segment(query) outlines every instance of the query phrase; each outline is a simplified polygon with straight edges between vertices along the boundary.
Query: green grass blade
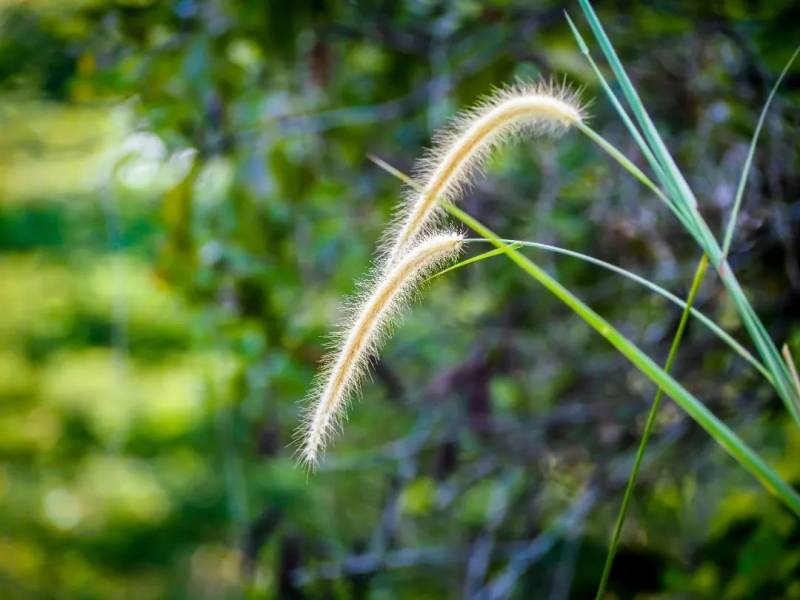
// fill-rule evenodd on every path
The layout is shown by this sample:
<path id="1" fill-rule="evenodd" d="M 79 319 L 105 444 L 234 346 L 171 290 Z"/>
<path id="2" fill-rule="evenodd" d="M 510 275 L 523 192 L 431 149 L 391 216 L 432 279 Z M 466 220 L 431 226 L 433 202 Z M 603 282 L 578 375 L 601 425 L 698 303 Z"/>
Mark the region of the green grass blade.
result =
<path id="1" fill-rule="evenodd" d="M 594 130 L 584 123 L 580 123 L 575 126 L 583 133 L 599 146 L 613 158 L 633 176 L 652 191 L 664 202 L 674 209 L 671 199 L 666 196 L 656 184 L 629 159 L 619 150 Z"/>
<path id="2" fill-rule="evenodd" d="M 575 258 L 600 267 L 620 275 L 656 293 L 682 309 L 687 308 L 687 302 L 655 283 L 648 279 L 612 263 L 598 259 L 592 256 L 558 246 L 536 242 L 508 239 L 501 239 L 501 241 L 515 248 L 524 247 L 531 247 Z M 770 384 L 774 385 L 772 377 L 768 370 L 745 348 L 735 339 L 710 318 L 694 307 L 690 307 L 690 313 L 694 317 L 744 359 L 761 373 Z M 475 261 L 468 259 L 455 264 L 436 275 L 465 266 Z M 506 253 L 497 249 L 491 253 L 485 253 L 476 258 L 481 260 Z M 491 241 L 483 238 L 472 238 L 464 241 Z"/>
<path id="3" fill-rule="evenodd" d="M 505 253 L 505 249 L 496 249 L 482 253 L 478 255 L 460 261 L 446 268 L 441 270 L 427 278 L 426 281 L 430 281 L 452 271 Z M 523 246 L 522 243 L 517 242 L 513 242 L 509 245 L 515 249 Z M 474 241 L 476 240 L 464 240 L 465 242 Z"/>
<path id="4" fill-rule="evenodd" d="M 665 175 L 663 169 L 627 112 L 615 95 L 605 77 L 591 55 L 588 46 L 566 10 L 565 17 L 581 52 L 589 63 L 614 109 L 615 109 L 656 175 L 657 179 L 662 182 L 662 185 L 669 186 L 671 182 Z"/>
<path id="5" fill-rule="evenodd" d="M 787 507 L 800 516 L 800 495 L 790 486 L 731 430 L 714 415 L 696 398 L 609 323 L 566 288 L 534 263 L 502 241 L 484 225 L 454 205 L 450 205 L 445 208 L 455 217 L 481 236 L 491 240 L 496 247 L 503 249 L 509 259 L 569 307 L 603 337 L 638 369 L 670 397 L 743 467 L 760 481 L 765 488 L 782 500 Z"/>
<path id="6" fill-rule="evenodd" d="M 628 508 L 643 459 L 655 422 L 663 395 L 663 391 L 660 387 L 656 392 L 652 403 L 630 475 L 627 481 L 621 506 L 616 520 L 603 571 L 596 595 L 596 600 L 602 600 L 607 586 Z M 682 340 L 691 310 L 708 267 L 708 258 L 704 254 L 698 263 L 684 310 L 670 348 L 664 368 L 665 373 L 670 373 L 680 345 Z"/>
<path id="7" fill-rule="evenodd" d="M 688 207 L 696 207 L 697 202 L 683 175 L 678 168 L 655 127 L 640 98 L 625 70 L 589 1 L 585 0 L 578 0 L 597 41 L 620 85 L 622 91 L 653 152 L 665 173 L 670 178 L 682 201 L 686 202 Z"/>
<path id="8" fill-rule="evenodd" d="M 782 355 L 783 355 L 790 372 L 792 381 L 795 387 L 795 391 L 800 395 L 800 376 L 797 371 L 796 364 L 794 360 L 790 349 L 788 345 L 784 344 L 782 348 Z"/>
<path id="9" fill-rule="evenodd" d="M 490 241 L 524 271 L 539 282 L 575 312 L 588 324 L 609 341 L 615 348 L 670 397 L 736 460 L 760 481 L 763 486 L 778 497 L 794 512 L 800 516 L 800 495 L 780 478 L 762 459 L 711 413 L 707 408 L 645 354 L 601 317 L 552 277 L 516 250 L 501 240 L 490 230 L 478 221 L 454 205 L 448 205 L 445 209 L 474 231 Z M 370 160 L 415 188 L 416 184 L 411 178 L 379 158 L 370 156 Z"/>
<path id="10" fill-rule="evenodd" d="M 773 86 L 763 107 L 754 132 L 740 179 L 738 185 L 734 203 L 725 233 L 722 248 L 723 255 L 727 256 L 731 245 L 745 189 L 752 164 L 757 143 L 771 103 L 778 89 L 790 68 L 800 52 L 800 46 L 798 46 L 784 67 Z"/>
<path id="11" fill-rule="evenodd" d="M 712 265 L 716 268 L 738 311 L 743 325 L 750 336 L 769 374 L 766 378 L 774 386 L 785 406 L 796 422 L 800 425 L 800 396 L 795 390 L 788 368 L 778 353 L 777 348 L 750 304 L 737 279 L 725 261 L 721 259 L 721 249 L 695 207 L 692 211 L 695 215 L 693 222 L 697 224 L 696 230 L 689 225 L 685 225 L 704 250 Z M 622 166 L 651 189 L 657 189 L 654 183 L 618 150 L 593 131 L 594 135 L 586 134 L 623 165 Z M 369 158 L 379 166 L 415 189 L 419 189 L 416 183 L 408 176 L 379 158 L 371 156 Z M 757 363 L 751 363 L 763 373 Z"/>
<path id="12" fill-rule="evenodd" d="M 722 249 L 707 224 L 698 211 L 695 197 L 671 156 L 642 103 L 631 81 L 628 77 L 612 45 L 588 0 L 580 0 L 580 4 L 595 37 L 620 84 L 622 92 L 655 155 L 671 183 L 666 188 L 676 190 L 677 194 L 673 200 L 682 204 L 692 226 L 688 226 L 686 222 L 681 221 L 698 242 L 719 274 L 735 305 L 742 321 L 765 365 L 772 375 L 778 393 L 793 418 L 800 426 L 800 395 L 795 391 L 787 366 L 781 359 L 776 346 L 750 304 L 725 259 Z M 579 47 L 587 46 L 584 41 Z"/>

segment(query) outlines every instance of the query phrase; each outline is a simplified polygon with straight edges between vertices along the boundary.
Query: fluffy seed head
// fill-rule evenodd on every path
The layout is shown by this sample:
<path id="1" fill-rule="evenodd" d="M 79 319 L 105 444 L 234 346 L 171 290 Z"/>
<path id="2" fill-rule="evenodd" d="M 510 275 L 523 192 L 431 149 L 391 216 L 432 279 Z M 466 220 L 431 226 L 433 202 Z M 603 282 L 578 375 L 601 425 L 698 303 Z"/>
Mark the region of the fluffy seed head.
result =
<path id="1" fill-rule="evenodd" d="M 377 352 L 382 336 L 388 334 L 403 305 L 425 276 L 457 255 L 464 236 L 451 232 L 445 232 L 421 238 L 393 264 L 384 268 L 376 278 L 363 287 L 366 291 L 362 300 L 355 302 L 351 317 L 335 341 L 338 351 L 328 358 L 318 380 L 318 384 L 312 392 L 304 424 L 298 432 L 301 446 L 299 453 L 301 462 L 312 467 L 316 464 L 327 440 L 339 425 L 348 399 L 357 388 L 372 356 Z"/>
<path id="2" fill-rule="evenodd" d="M 409 190 L 396 220 L 398 225 L 390 230 L 382 254 L 387 265 L 397 261 L 418 236 L 427 234 L 435 225 L 437 208 L 443 203 L 455 201 L 476 173 L 480 170 L 491 150 L 519 133 L 546 134 L 558 135 L 573 125 L 583 121 L 584 116 L 577 93 L 566 87 L 549 83 L 533 85 L 518 84 L 494 93 L 473 109 L 456 118 L 452 126 L 434 138 L 434 145 L 415 170 L 419 190 Z"/>

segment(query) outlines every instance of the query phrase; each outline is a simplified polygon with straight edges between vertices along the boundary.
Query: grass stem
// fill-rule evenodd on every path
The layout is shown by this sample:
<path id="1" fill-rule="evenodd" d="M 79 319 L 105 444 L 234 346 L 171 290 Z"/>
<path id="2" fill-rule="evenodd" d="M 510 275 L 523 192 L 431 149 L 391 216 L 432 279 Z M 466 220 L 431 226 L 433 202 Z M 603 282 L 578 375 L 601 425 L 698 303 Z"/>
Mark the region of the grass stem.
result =
<path id="1" fill-rule="evenodd" d="M 628 479 L 612 535 L 603 571 L 596 595 L 596 600 L 601 600 L 605 593 L 616 552 L 629 505 L 648 442 L 649 442 L 663 395 L 663 390 L 658 387 L 652 403 L 630 475 Z M 687 300 L 668 354 L 664 369 L 666 373 L 670 372 L 674 363 L 690 314 L 692 306 L 697 296 L 699 289 L 708 267 L 708 259 L 704 254 L 698 263 Z"/>
<path id="2" fill-rule="evenodd" d="M 569 307 L 602 336 L 643 374 L 651 380 L 671 398 L 746 470 L 756 477 L 765 488 L 777 497 L 796 514 L 800 517 L 800 494 L 789 485 L 728 427 L 709 411 L 707 407 L 660 367 L 646 354 L 624 336 L 607 321 L 541 268 L 504 242 L 493 232 L 473 217 L 454 205 L 446 205 L 446 210 L 479 235 L 488 239 L 498 248 L 502 248 L 510 260 Z"/>

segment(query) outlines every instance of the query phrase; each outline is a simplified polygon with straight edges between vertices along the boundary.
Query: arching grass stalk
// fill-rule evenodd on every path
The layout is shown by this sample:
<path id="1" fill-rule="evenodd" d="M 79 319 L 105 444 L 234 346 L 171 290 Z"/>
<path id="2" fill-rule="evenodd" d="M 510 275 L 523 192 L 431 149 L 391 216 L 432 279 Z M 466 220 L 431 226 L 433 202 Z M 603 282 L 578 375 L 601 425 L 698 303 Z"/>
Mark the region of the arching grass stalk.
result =
<path id="1" fill-rule="evenodd" d="M 484 225 L 455 205 L 448 205 L 445 209 L 479 235 L 488 239 L 499 249 L 503 249 L 510 260 L 569 307 L 672 399 L 743 467 L 759 480 L 764 487 L 776 496 L 796 514 L 800 517 L 800 494 L 790 486 L 731 430 L 715 416 L 696 398 L 608 322 L 537 265 L 504 242 Z"/>
<path id="2" fill-rule="evenodd" d="M 606 589 L 624 523 L 646 449 L 653 430 L 664 391 L 658 387 L 647 417 L 643 433 L 635 457 L 634 463 L 627 481 L 621 505 L 617 516 L 601 578 L 596 595 L 596 600 L 602 600 Z M 689 317 L 691 309 L 697 295 L 708 266 L 707 258 L 703 254 L 697 266 L 687 300 L 668 354 L 664 369 L 666 373 L 670 372 L 674 363 Z"/>
<path id="3" fill-rule="evenodd" d="M 410 186 L 413 194 L 399 223 L 389 230 L 389 239 L 393 240 L 381 263 L 384 277 L 393 278 L 393 270 L 404 265 L 416 251 L 413 245 L 415 239 L 435 229 L 437 208 L 442 207 L 489 240 L 516 264 L 569 306 L 604 337 L 662 390 L 672 398 L 728 452 L 800 516 L 800 496 L 700 402 L 637 347 L 553 278 L 470 216 L 457 208 L 453 202 L 488 152 L 508 133 L 513 133 L 532 127 L 537 131 L 542 127 L 564 128 L 569 125 L 583 125 L 581 112 L 577 104 L 572 112 L 564 98 L 539 97 L 538 92 L 512 91 L 507 96 L 501 95 L 468 116 L 433 157 L 422 184 Z M 788 371 L 724 261 L 718 244 L 697 211 L 696 200 L 642 107 L 634 107 L 634 114 L 644 131 L 657 165 L 656 173 L 664 179 L 670 195 L 666 196 L 653 185 L 648 185 L 649 179 L 611 145 L 587 128 L 581 128 L 626 168 L 668 203 L 704 249 L 710 261 L 724 278 L 728 276 L 727 286 L 745 321 L 748 331 L 761 352 L 781 396 L 786 401 Z M 348 335 L 320 396 L 320 401 L 306 433 L 306 460 L 313 462 L 335 415 L 340 398 L 346 396 L 350 383 L 346 370 L 340 370 L 339 365 L 359 364 L 353 357 L 360 356 L 361 348 L 359 325 L 363 319 L 359 316 L 354 328 Z M 372 314 L 371 299 L 359 314 Z M 371 342 L 364 342 L 365 356 L 371 347 Z M 632 96 L 638 103 L 638 97 L 633 90 Z M 797 410 L 789 401 L 790 409 Z M 324 425 L 318 430 L 318 421 Z M 584 8 L 589 4 L 582 0 Z"/>

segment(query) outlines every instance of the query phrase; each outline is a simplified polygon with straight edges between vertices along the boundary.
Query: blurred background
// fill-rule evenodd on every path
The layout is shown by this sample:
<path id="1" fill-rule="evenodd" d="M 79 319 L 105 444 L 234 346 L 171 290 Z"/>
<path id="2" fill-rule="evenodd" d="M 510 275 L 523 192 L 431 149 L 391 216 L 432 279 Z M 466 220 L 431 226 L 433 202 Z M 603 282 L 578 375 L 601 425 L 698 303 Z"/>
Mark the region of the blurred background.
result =
<path id="1" fill-rule="evenodd" d="M 367 160 L 372 153 L 408 172 L 436 129 L 495 85 L 553 75 L 585 88 L 594 127 L 642 164 L 569 32 L 563 8 L 588 32 L 576 3 L 541 1 L 1 0 L 0 13 L 0 596 L 10 599 L 397 598 L 587 598 L 595 592 L 614 519 L 654 388 L 562 305 L 500 257 L 433 281 L 392 338 L 319 471 L 310 476 L 294 464 L 291 444 L 301 405 L 343 300 L 370 266 L 373 249 L 402 191 L 399 182 Z M 598 12 L 717 232 L 728 215 L 753 129 L 770 88 L 798 41 L 799 6 L 792 0 L 598 2 Z M 800 523 L 670 402 L 664 402 L 611 577 L 609 598 L 800 598 Z M 505 236 L 563 245 L 620 264 L 684 296 L 700 253 L 662 204 L 584 138 L 572 132 L 561 140 L 518 143 L 497 154 L 462 206 Z M 794 65 L 772 105 L 759 146 L 731 261 L 774 337 L 800 354 L 800 157 L 800 65 Z M 795 485 L 800 484 L 800 433 L 760 377 L 705 330 L 691 326 L 675 367 L 676 375 Z M 633 284 L 580 262 L 531 251 L 533 257 L 662 363 L 679 316 L 675 308 Z M 740 324 L 715 275 L 707 276 L 698 305 L 744 341 Z"/>

